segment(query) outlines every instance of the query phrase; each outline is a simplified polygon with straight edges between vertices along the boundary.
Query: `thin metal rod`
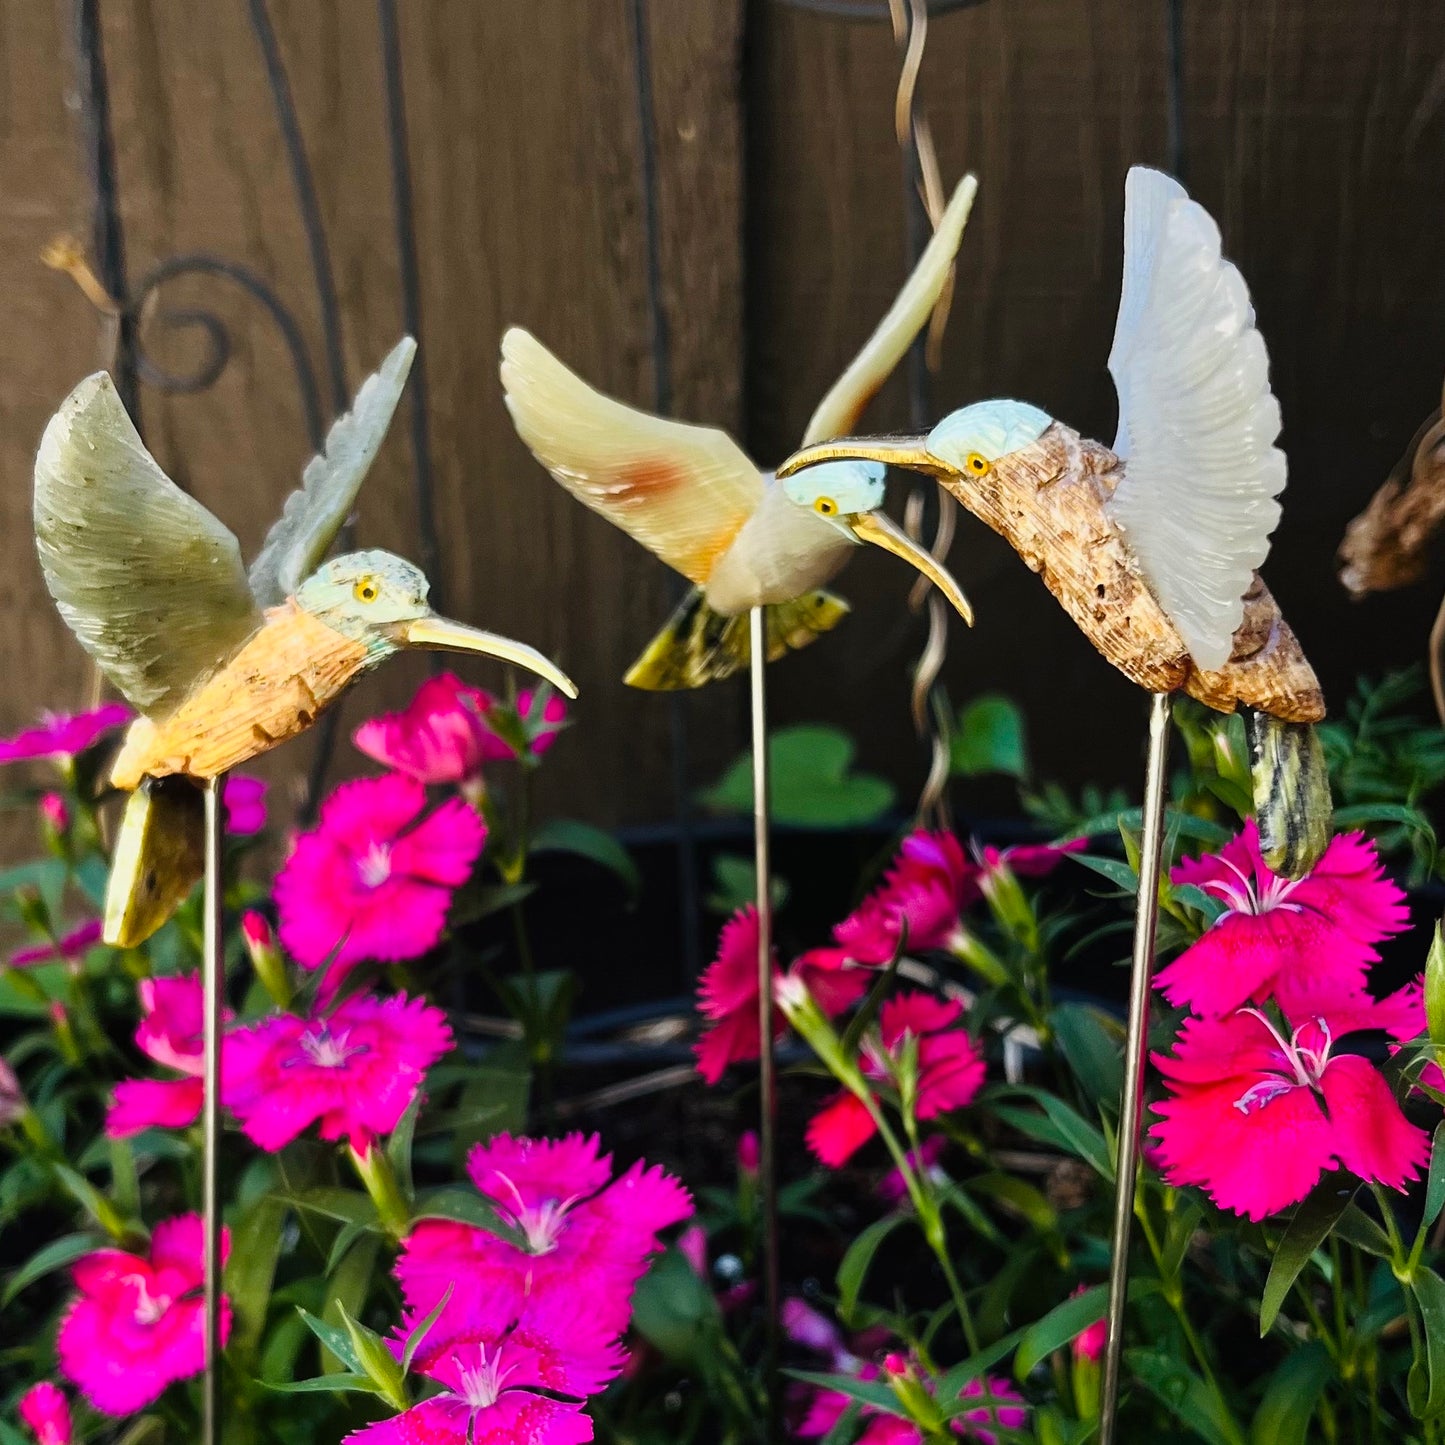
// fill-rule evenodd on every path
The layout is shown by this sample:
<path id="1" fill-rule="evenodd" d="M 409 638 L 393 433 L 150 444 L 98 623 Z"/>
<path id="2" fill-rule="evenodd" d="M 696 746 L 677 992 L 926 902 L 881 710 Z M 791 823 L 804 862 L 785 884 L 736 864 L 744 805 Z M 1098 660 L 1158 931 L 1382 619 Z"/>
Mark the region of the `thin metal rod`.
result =
<path id="1" fill-rule="evenodd" d="M 205 792 L 205 848 L 203 950 L 204 1059 L 202 1196 L 204 1228 L 203 1250 L 205 1342 L 203 1445 L 219 1445 L 221 1422 L 221 1372 L 222 1222 L 219 1184 L 220 1114 L 220 1058 L 224 987 L 224 954 L 223 939 L 224 883 L 222 873 L 224 775 L 208 782 Z"/>
<path id="2" fill-rule="evenodd" d="M 770 799 L 766 686 L 766 608 L 756 607 L 750 611 L 750 676 L 758 958 L 760 1053 L 759 1161 L 761 1192 L 762 1255 L 766 1340 L 764 1381 L 767 1394 L 771 1438 L 776 1436 L 779 1417 L 780 1282 L 776 1166 L 776 1102 L 774 1056 L 774 1012 L 772 978 L 772 879 L 770 849 Z"/>
<path id="3" fill-rule="evenodd" d="M 1149 735 L 1123 1087 L 1117 1143 L 1115 1204 L 1112 1229 L 1107 1332 L 1101 1403 L 1100 1445 L 1112 1445 L 1115 1436 L 1129 1268 L 1129 1255 L 1141 1131 L 1151 987 L 1158 911 L 1172 695 L 1158 692 L 1152 696 Z"/>

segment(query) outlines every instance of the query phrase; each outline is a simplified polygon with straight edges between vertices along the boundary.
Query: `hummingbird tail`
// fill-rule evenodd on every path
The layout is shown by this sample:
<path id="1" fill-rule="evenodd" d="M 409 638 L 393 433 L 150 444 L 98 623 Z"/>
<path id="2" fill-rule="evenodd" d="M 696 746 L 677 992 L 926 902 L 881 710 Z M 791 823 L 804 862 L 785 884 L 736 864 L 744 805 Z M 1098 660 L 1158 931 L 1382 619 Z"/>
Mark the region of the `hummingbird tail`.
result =
<path id="1" fill-rule="evenodd" d="M 1318 861 L 1329 844 L 1332 826 L 1332 800 L 1322 745 L 1315 725 L 1287 722 L 1247 708 L 1244 712 L 1251 754 L 1252 783 L 1262 858 L 1268 867 L 1287 878 L 1302 878 Z"/>
<path id="2" fill-rule="evenodd" d="M 646 690 L 675 690 L 696 688 L 729 676 L 749 665 L 750 656 L 748 613 L 728 616 L 707 605 L 701 589 L 693 587 L 624 678 L 626 685 Z M 775 661 L 789 651 L 802 648 L 819 635 L 834 628 L 849 609 L 846 601 L 827 591 L 814 590 L 793 601 L 767 606 L 768 661 Z"/>
<path id="3" fill-rule="evenodd" d="M 114 854 L 105 903 L 103 939 L 113 946 L 127 948 L 139 946 L 168 921 L 202 876 L 204 861 L 204 797 L 198 786 L 182 776 L 146 778 L 128 798 Z"/>

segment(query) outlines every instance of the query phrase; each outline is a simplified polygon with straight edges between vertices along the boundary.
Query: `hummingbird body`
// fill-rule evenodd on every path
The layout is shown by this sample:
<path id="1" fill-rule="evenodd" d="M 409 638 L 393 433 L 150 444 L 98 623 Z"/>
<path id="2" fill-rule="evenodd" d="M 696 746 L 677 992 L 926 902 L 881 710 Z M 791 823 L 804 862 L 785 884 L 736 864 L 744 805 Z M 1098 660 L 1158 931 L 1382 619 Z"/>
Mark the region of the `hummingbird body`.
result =
<path id="1" fill-rule="evenodd" d="M 702 592 L 707 604 L 723 616 L 737 616 L 753 607 L 784 604 L 826 585 L 840 572 L 859 544 L 856 539 L 811 509 L 797 506 L 771 474 L 764 474 L 762 500 L 737 533 L 708 576 Z"/>
<path id="2" fill-rule="evenodd" d="M 1035 442 L 998 458 L 981 477 L 966 469 L 942 479 L 944 486 L 969 510 L 1006 539 L 1053 594 L 1097 649 L 1135 684 L 1154 692 L 1182 691 L 1224 714 L 1242 704 L 1287 722 L 1313 723 L 1325 717 L 1323 692 L 1295 636 L 1257 573 L 1244 598 L 1244 613 L 1227 662 L 1216 671 L 1199 667 L 1177 628 L 1149 588 L 1123 534 L 1108 514 L 1108 503 L 1126 473 L 1128 463 L 1107 448 L 1055 420 Z"/>
<path id="3" fill-rule="evenodd" d="M 36 460 L 34 506 L 37 547 L 47 586 L 64 620 L 98 666 L 141 714 L 128 731 L 111 773 L 114 786 L 130 792 L 111 867 L 104 916 L 105 941 L 124 947 L 139 945 L 168 919 L 202 874 L 204 839 L 199 786 L 307 729 L 362 672 L 404 646 L 475 652 L 523 665 L 574 697 L 571 681 L 533 648 L 441 618 L 429 607 L 427 578 L 411 564 L 385 551 L 360 551 L 323 561 L 349 512 L 398 402 L 416 343 L 404 337 L 330 430 L 324 452 L 312 460 L 247 572 L 235 537 L 215 516 L 171 481 L 150 456 L 105 372 L 87 378 L 74 389 L 46 428 Z"/>
<path id="4" fill-rule="evenodd" d="M 1133 167 L 1126 181 L 1123 287 L 1109 367 L 1119 397 L 1119 428 L 1112 449 L 1086 439 L 1028 403 L 999 398 L 962 407 L 921 437 L 851 438 L 805 446 L 777 469 L 787 485 L 809 468 L 858 460 L 909 467 L 931 475 L 1017 550 L 1106 659 L 1140 686 L 1158 694 L 1182 690 L 1223 713 L 1244 708 L 1262 853 L 1268 866 L 1294 879 L 1304 876 L 1329 845 L 1332 807 L 1323 749 L 1313 725 L 1325 716 L 1319 682 L 1257 571 L 1268 551 L 1288 467 L 1275 444 L 1282 422 L 1268 379 L 1268 357 L 1244 280 L 1222 254 L 1219 228 L 1175 180 L 1147 168 Z"/>
<path id="5" fill-rule="evenodd" d="M 210 780 L 307 729 L 363 671 L 381 661 L 385 654 L 335 630 L 291 600 L 266 611 L 264 624 L 236 654 L 203 680 L 176 710 L 161 718 L 138 717 L 128 730 L 110 774 L 114 786 L 129 791 L 139 786 L 143 778 L 179 774 L 198 780 Z"/>
<path id="6" fill-rule="evenodd" d="M 720 430 L 648 415 L 594 390 L 524 329 L 513 327 L 503 336 L 500 374 L 508 407 L 520 437 L 553 478 L 581 502 L 627 532 L 694 585 L 624 679 L 629 685 L 652 690 L 694 688 L 736 673 L 749 661 L 750 635 L 745 613 L 764 607 L 769 661 L 808 644 L 838 623 L 848 610 L 843 600 L 823 590 L 861 542 L 873 543 L 904 558 L 926 575 L 969 620 L 967 600 L 939 563 L 882 515 L 884 469 L 843 466 L 794 486 L 782 485 Z M 963 178 L 935 232 L 888 313 L 812 415 L 804 442 L 838 435 L 853 424 L 924 326 L 947 285 L 977 187 L 972 177 Z"/>

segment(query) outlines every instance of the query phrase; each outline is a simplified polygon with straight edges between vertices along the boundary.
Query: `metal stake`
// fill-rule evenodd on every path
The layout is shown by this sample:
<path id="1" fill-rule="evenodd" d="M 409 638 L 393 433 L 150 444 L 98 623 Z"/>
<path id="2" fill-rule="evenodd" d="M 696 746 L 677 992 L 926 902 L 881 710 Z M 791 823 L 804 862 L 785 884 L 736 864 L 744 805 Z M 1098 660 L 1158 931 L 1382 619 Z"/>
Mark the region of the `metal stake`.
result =
<path id="1" fill-rule="evenodd" d="M 1150 995 L 1158 910 L 1158 895 L 1162 858 L 1167 761 L 1173 695 L 1158 692 L 1152 696 L 1133 951 L 1123 1087 L 1117 1143 L 1115 1208 L 1113 1217 L 1106 1347 L 1102 1387 L 1100 1445 L 1114 1445 L 1133 1215 L 1145 1079 Z"/>
<path id="2" fill-rule="evenodd" d="M 766 693 L 767 637 L 766 608 L 756 607 L 750 610 L 750 678 L 754 805 L 754 817 L 760 1044 L 759 1164 L 761 1189 L 762 1249 L 766 1340 L 765 1375 L 771 1436 L 775 1436 L 779 1417 L 777 1371 L 780 1335 L 780 1286 L 775 1144 L 776 1105 L 774 1059 L 774 1011 L 772 981 L 772 949 L 769 768 Z"/>
<path id="3" fill-rule="evenodd" d="M 203 1445 L 220 1445 L 221 1370 L 222 1224 L 219 1179 L 220 1122 L 220 1057 L 224 988 L 223 914 L 224 902 L 222 867 L 224 774 L 209 781 L 205 789 L 205 852 L 203 934 L 204 1058 L 202 1199 L 204 1226 L 203 1255 L 205 1336 L 205 1367 L 203 1397 Z"/>

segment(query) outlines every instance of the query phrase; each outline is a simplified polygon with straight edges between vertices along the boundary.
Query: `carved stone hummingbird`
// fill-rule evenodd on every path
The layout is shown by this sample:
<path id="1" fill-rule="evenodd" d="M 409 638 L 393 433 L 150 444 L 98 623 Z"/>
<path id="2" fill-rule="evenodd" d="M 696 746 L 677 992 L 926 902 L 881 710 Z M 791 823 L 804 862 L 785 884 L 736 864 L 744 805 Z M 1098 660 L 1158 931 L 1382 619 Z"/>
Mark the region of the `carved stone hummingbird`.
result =
<path id="1" fill-rule="evenodd" d="M 502 339 L 501 379 L 518 433 L 544 467 L 574 496 L 631 535 L 695 585 L 625 678 L 628 685 L 655 691 L 697 687 L 735 672 L 749 662 L 749 610 L 765 607 L 769 661 L 833 628 L 848 609 L 845 601 L 822 589 L 864 541 L 906 559 L 938 587 L 967 622 L 973 619 L 967 600 L 950 574 L 881 512 L 886 467 L 864 461 L 842 462 L 784 486 L 755 464 L 725 432 L 646 414 L 603 395 L 579 378 L 528 332 L 514 327 Z M 816 410 L 803 440 L 833 437 L 854 424 L 931 313 L 948 280 L 977 187 L 972 175 L 959 184 L 934 235 L 888 313 Z"/>
<path id="2" fill-rule="evenodd" d="M 128 730 L 111 772 L 113 785 L 131 791 L 115 852 L 103 922 L 108 943 L 134 947 L 165 922 L 202 872 L 202 796 L 195 783 L 209 781 L 308 728 L 359 676 L 402 647 L 486 654 L 528 668 L 575 698 L 571 681 L 534 648 L 439 617 L 428 605 L 428 581 L 418 568 L 387 552 L 371 549 L 322 561 L 346 518 L 386 431 L 410 369 L 416 343 L 405 337 L 357 394 L 352 411 L 333 424 L 323 453 L 312 460 L 247 573 L 236 538 L 214 515 L 170 480 L 147 452 L 108 375 L 100 372 L 79 383 L 46 427 L 36 460 L 34 510 L 37 545 L 47 587 L 69 627 L 108 679 L 142 713 Z"/>
<path id="3" fill-rule="evenodd" d="M 1111 451 L 1026 403 L 999 399 L 963 407 L 921 437 L 843 439 L 804 447 L 777 469 L 779 478 L 842 461 L 889 463 L 929 473 L 1019 552 L 1102 654 L 1136 684 L 1158 694 L 1182 690 L 1223 713 L 1244 707 L 1254 764 L 1254 793 L 1265 860 L 1292 878 L 1310 869 L 1329 842 L 1331 807 L 1322 751 L 1312 725 L 1324 717 L 1323 693 L 1302 649 L 1256 570 L 1266 556 L 1286 477 L 1286 458 L 1274 445 L 1281 416 L 1268 382 L 1268 358 L 1240 272 L 1222 257 L 1217 225 L 1177 182 L 1152 169 L 1134 167 L 1126 183 L 1124 286 L 1109 366 L 1121 403 L 1118 436 Z"/>

